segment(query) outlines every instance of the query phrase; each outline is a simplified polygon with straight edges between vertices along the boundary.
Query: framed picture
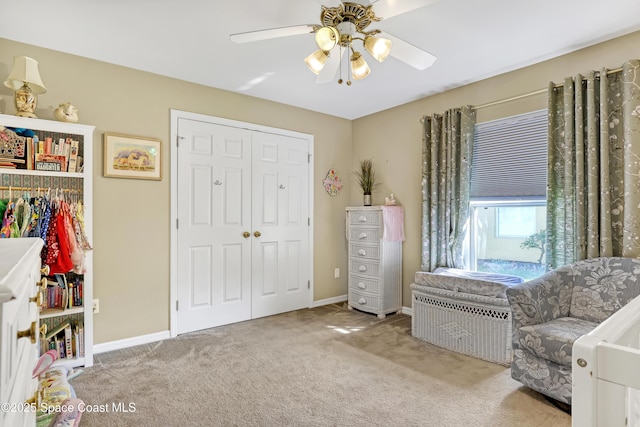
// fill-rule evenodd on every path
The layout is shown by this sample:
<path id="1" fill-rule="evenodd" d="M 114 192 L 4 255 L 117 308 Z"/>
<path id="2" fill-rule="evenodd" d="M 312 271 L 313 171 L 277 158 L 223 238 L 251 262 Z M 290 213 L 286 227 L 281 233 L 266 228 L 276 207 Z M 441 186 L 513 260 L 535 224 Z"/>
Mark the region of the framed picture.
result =
<path id="1" fill-rule="evenodd" d="M 104 169 L 103 173 L 105 177 L 161 180 L 161 141 L 157 139 L 111 133 L 104 133 Z"/>

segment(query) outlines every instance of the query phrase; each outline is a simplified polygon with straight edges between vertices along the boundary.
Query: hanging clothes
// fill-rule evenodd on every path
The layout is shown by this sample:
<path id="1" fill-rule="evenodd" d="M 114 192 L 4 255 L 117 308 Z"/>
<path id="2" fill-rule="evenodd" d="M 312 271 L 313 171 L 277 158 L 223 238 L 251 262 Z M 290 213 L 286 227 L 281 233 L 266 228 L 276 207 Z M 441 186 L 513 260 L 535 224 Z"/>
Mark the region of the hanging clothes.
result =
<path id="1" fill-rule="evenodd" d="M 77 201 L 72 208 L 72 218 L 74 226 L 75 234 L 77 241 L 80 246 L 85 252 L 92 250 L 92 248 L 85 233 L 84 214 L 84 210 L 83 205 L 81 201 Z"/>
<path id="2" fill-rule="evenodd" d="M 5 238 L 18 237 L 19 233 L 19 229 L 16 223 L 15 210 L 15 203 L 10 200 L 8 204 L 3 219 L 2 226 L 0 230 L 0 238 Z"/>
<path id="3" fill-rule="evenodd" d="M 41 223 L 40 219 L 42 214 L 42 209 L 43 197 L 34 197 L 30 199 L 29 203 L 31 207 L 31 215 L 29 223 L 27 227 L 26 233 L 26 237 L 40 237 L 40 229 Z"/>
<path id="4" fill-rule="evenodd" d="M 42 262 L 50 267 L 50 274 L 60 274 L 70 272 L 73 268 L 73 263 L 70 256 L 69 238 L 64 222 L 64 215 L 61 209 L 59 200 L 55 200 L 52 204 L 52 214 L 47 234 L 46 244 L 47 248 L 46 256 Z"/>
<path id="5" fill-rule="evenodd" d="M 26 200 L 22 197 L 19 198 L 16 204 L 16 210 L 15 214 L 16 218 L 16 224 L 20 234 L 16 237 L 26 237 L 26 230 L 30 222 L 31 218 L 31 206 L 28 202 L 29 198 L 28 195 Z"/>

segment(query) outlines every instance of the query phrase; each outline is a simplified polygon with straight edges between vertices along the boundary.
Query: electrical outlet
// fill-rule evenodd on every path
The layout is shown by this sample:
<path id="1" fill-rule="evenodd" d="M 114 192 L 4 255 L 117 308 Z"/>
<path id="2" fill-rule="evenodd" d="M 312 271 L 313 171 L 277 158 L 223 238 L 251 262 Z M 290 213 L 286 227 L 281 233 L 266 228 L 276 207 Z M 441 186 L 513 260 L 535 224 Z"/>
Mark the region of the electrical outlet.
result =
<path id="1" fill-rule="evenodd" d="M 92 309 L 93 307 L 93 312 L 94 314 L 98 314 L 100 310 L 99 299 L 94 299 Z"/>
<path id="2" fill-rule="evenodd" d="M 340 270 L 339 268 L 335 268 L 334 272 L 334 276 L 335 278 L 339 278 L 340 276 Z"/>

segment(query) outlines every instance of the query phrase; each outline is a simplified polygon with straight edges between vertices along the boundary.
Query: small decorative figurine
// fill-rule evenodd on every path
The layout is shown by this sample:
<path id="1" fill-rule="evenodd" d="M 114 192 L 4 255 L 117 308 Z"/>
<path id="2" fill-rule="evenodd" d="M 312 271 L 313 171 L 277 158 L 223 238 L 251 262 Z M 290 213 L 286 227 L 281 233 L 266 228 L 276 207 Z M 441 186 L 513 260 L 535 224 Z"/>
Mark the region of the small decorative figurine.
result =
<path id="1" fill-rule="evenodd" d="M 396 205 L 396 201 L 393 194 L 392 193 L 389 197 L 385 197 L 385 202 L 386 206 L 394 206 Z"/>
<path id="2" fill-rule="evenodd" d="M 78 121 L 77 108 L 71 104 L 67 102 L 68 103 L 63 103 L 58 106 L 54 111 L 54 116 L 58 121 L 67 122 L 72 122 L 74 123 Z"/>

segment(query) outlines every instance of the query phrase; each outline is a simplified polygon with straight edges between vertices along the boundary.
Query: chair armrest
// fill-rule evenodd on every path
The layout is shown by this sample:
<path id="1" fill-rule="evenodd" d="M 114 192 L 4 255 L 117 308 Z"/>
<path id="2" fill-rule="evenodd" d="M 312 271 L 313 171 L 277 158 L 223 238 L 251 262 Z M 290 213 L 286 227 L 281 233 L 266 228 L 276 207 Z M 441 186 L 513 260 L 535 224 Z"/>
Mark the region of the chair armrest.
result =
<path id="1" fill-rule="evenodd" d="M 569 316 L 573 285 L 573 281 L 567 282 L 566 277 L 562 276 L 555 271 L 551 271 L 533 280 L 512 286 L 505 292 L 512 311 L 513 327 L 514 334 L 521 326 L 538 324 L 550 321 L 560 317 L 565 317 Z"/>

